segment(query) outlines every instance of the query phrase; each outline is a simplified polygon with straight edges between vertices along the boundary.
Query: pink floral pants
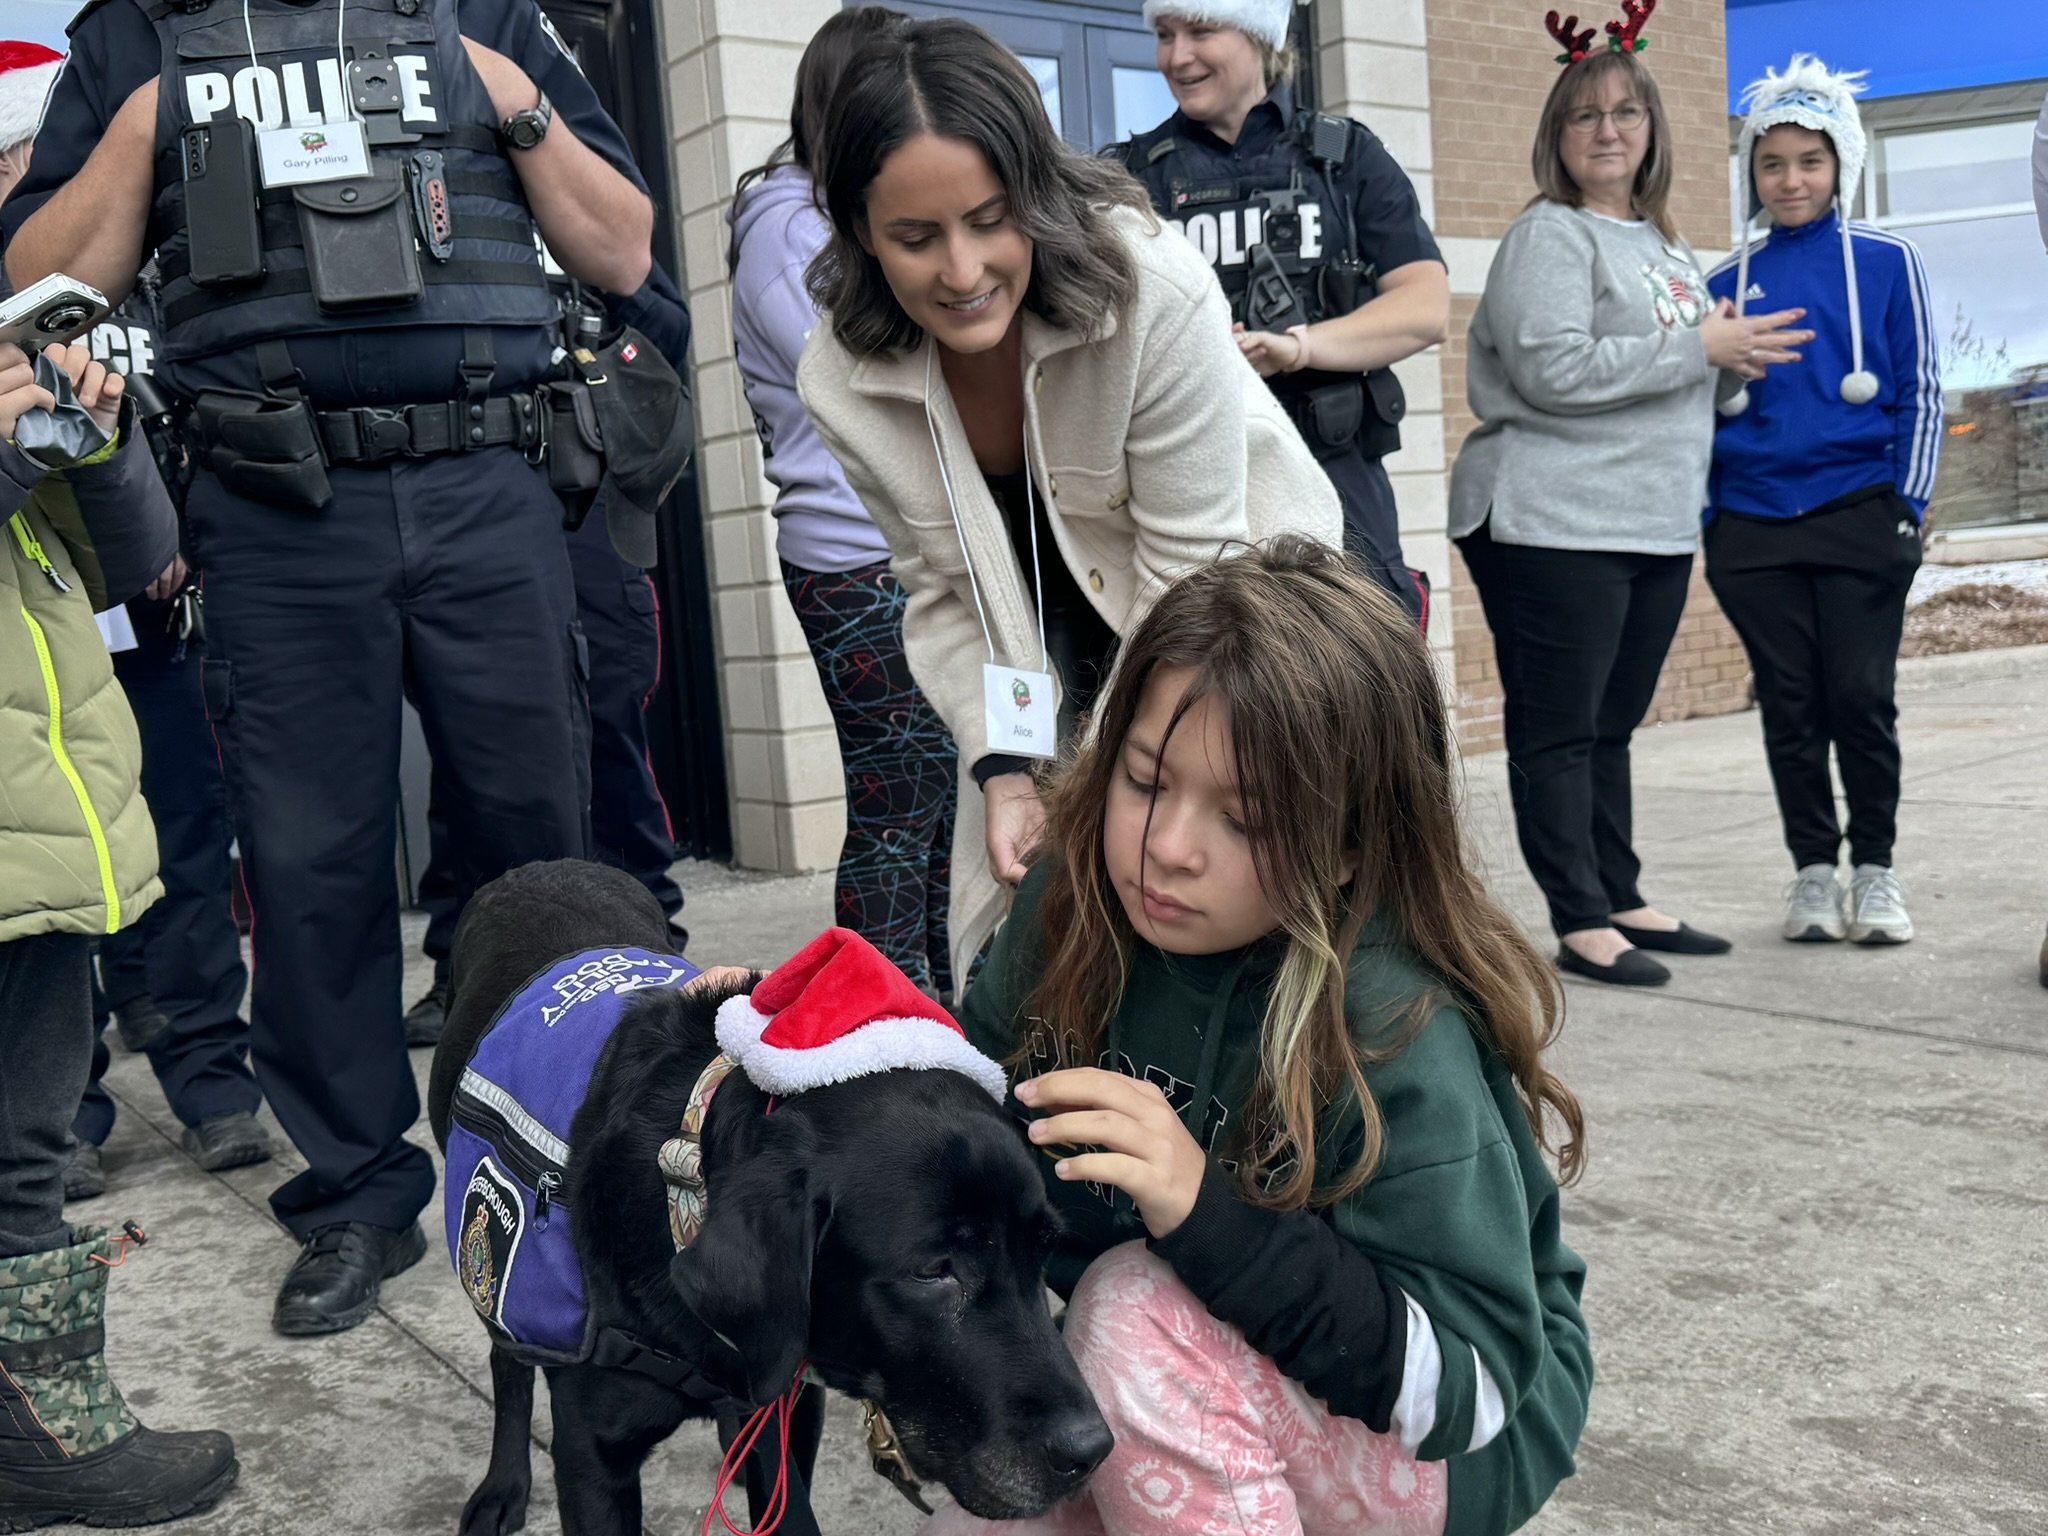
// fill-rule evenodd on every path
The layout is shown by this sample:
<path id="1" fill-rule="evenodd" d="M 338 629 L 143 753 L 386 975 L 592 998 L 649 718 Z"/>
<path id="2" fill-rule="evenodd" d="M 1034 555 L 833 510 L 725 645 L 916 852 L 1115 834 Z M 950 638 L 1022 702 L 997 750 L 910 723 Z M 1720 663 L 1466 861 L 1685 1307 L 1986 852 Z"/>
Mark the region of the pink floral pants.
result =
<path id="1" fill-rule="evenodd" d="M 1084 1273 L 1066 1317 L 1065 1336 L 1115 1437 L 1115 1447 L 1082 1496 L 1036 1520 L 992 1523 L 947 1506 L 925 1526 L 924 1536 L 1441 1536 L 1446 1516 L 1445 1464 L 1412 1460 L 1396 1438 L 1330 1412 L 1249 1345 L 1239 1329 L 1214 1318 L 1165 1263 L 1135 1241 L 1106 1252 Z"/>

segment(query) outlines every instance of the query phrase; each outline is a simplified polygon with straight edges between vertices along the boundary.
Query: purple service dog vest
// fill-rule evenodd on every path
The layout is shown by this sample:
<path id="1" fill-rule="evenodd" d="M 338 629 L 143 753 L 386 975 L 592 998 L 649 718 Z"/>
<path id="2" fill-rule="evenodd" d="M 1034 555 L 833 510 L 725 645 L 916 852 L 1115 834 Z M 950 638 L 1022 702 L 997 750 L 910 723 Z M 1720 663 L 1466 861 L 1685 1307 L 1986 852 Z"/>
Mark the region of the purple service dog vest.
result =
<path id="1" fill-rule="evenodd" d="M 563 1189 L 571 1159 L 570 1130 L 603 1050 L 635 992 L 682 986 L 701 972 L 683 958 L 627 947 L 591 950 L 557 962 L 527 984 L 503 1007 L 475 1048 L 454 1096 L 447 1147 L 444 1207 L 449 1253 L 465 1292 L 496 1338 L 520 1358 L 539 1365 L 578 1363 L 593 1355 L 594 1334 Z"/>

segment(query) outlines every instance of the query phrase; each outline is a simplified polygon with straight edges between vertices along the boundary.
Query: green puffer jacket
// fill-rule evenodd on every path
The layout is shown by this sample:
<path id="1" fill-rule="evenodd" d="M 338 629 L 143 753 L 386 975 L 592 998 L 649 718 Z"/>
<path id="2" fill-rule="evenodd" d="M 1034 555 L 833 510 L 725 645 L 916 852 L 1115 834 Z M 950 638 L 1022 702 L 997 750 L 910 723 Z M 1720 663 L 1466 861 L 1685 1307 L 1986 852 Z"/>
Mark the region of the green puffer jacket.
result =
<path id="1" fill-rule="evenodd" d="M 50 932 L 113 933 L 135 920 L 161 893 L 154 828 L 139 789 L 141 750 L 135 722 L 93 614 L 132 596 L 168 566 L 176 549 L 175 515 L 130 411 L 111 450 L 61 472 L 46 472 L 9 442 L 0 443 L 0 718 L 0 943 Z"/>

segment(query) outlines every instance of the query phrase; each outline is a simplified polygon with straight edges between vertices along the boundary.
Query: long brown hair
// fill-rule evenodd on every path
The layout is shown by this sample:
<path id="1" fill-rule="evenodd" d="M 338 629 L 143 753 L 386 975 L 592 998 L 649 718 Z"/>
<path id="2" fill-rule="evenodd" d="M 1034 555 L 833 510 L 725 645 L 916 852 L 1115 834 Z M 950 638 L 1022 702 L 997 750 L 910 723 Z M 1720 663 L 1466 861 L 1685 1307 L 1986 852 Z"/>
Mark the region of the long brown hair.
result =
<path id="1" fill-rule="evenodd" d="M 906 141 L 926 133 L 967 142 L 979 150 L 1009 200 L 1010 216 L 1034 244 L 1032 271 L 1023 306 L 1049 321 L 1089 337 L 1100 334 L 1109 315 L 1127 307 L 1137 292 L 1137 266 L 1108 213 L 1119 205 L 1153 216 L 1144 188 L 1114 161 L 1082 154 L 1058 139 L 1035 81 L 1011 53 L 981 28 L 953 17 L 913 21 L 867 43 L 852 61 L 831 104 L 833 122 L 817 179 L 834 232 L 806 275 L 811 296 L 831 316 L 834 332 L 850 351 L 862 355 L 914 347 L 923 335 L 894 298 L 878 261 L 862 244 L 868 190 L 887 158 Z"/>
<path id="2" fill-rule="evenodd" d="M 1649 115 L 1650 143 L 1630 193 L 1635 216 L 1651 223 L 1670 241 L 1681 238 L 1668 210 L 1674 172 L 1672 131 L 1659 87 L 1645 64 L 1635 54 L 1600 50 L 1565 68 L 1553 85 L 1540 116 L 1532 151 L 1532 169 L 1540 198 L 1572 207 L 1583 207 L 1583 193 L 1565 166 L 1561 149 L 1568 114 L 1581 106 L 1598 103 L 1608 77 L 1621 73 L 1626 79 L 1630 95 L 1642 103 Z"/>
<path id="3" fill-rule="evenodd" d="M 734 189 L 735 202 L 754 184 L 785 164 L 795 164 L 815 181 L 819 178 L 822 147 L 829 136 L 831 99 L 851 61 L 868 38 L 884 34 L 910 20 L 906 14 L 878 5 L 859 5 L 837 11 L 814 32 L 798 63 L 790 115 L 790 133 L 763 162 L 740 175 Z M 739 236 L 736 224 L 727 252 L 729 273 L 736 270 L 739 257 Z"/>
<path id="4" fill-rule="evenodd" d="M 1065 1066 L 1093 1065 L 1125 988 L 1137 939 L 1104 867 L 1103 839 L 1108 792 L 1148 680 L 1159 668 L 1187 669 L 1192 676 L 1172 723 L 1205 696 L 1224 703 L 1257 871 L 1286 943 L 1265 1013 L 1258 1075 L 1235 1154 L 1245 1197 L 1277 1210 L 1335 1203 L 1368 1180 L 1382 1153 L 1384 1127 L 1361 1066 L 1396 1055 L 1441 1001 L 1454 1003 L 1513 1073 L 1530 1126 L 1569 1182 L 1583 1163 L 1584 1125 L 1579 1102 L 1542 1062 L 1560 1027 L 1561 992 L 1553 970 L 1486 889 L 1464 845 L 1457 816 L 1452 732 L 1436 669 L 1412 622 L 1351 563 L 1329 548 L 1291 535 L 1193 572 L 1170 588 L 1125 640 L 1113 682 L 1087 740 L 1047 795 L 1048 821 L 1041 855 L 1053 865 L 1039 915 L 1045 955 L 1018 1061 L 1045 1055 Z M 1361 1042 L 1346 1017 L 1347 966 L 1368 920 L 1378 913 L 1436 984 L 1393 1037 Z M 1349 1169 L 1317 1170 L 1316 1115 L 1349 1089 L 1365 1119 L 1364 1149 Z"/>

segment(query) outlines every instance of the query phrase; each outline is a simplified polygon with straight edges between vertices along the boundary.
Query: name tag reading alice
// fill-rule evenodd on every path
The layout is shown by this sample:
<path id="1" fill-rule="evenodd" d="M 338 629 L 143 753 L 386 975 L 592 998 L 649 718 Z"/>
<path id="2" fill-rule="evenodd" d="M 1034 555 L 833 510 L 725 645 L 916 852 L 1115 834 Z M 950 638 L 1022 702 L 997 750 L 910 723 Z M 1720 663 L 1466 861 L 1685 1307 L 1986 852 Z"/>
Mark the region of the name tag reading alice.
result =
<path id="1" fill-rule="evenodd" d="M 286 127 L 262 131 L 258 136 L 262 180 L 266 188 L 272 188 L 362 177 L 372 173 L 361 124 L 355 120 L 298 127 Z"/>
<path id="2" fill-rule="evenodd" d="M 1051 759 L 1057 752 L 1057 712 L 1052 674 L 984 663 L 984 711 L 988 751 L 997 753 Z"/>

